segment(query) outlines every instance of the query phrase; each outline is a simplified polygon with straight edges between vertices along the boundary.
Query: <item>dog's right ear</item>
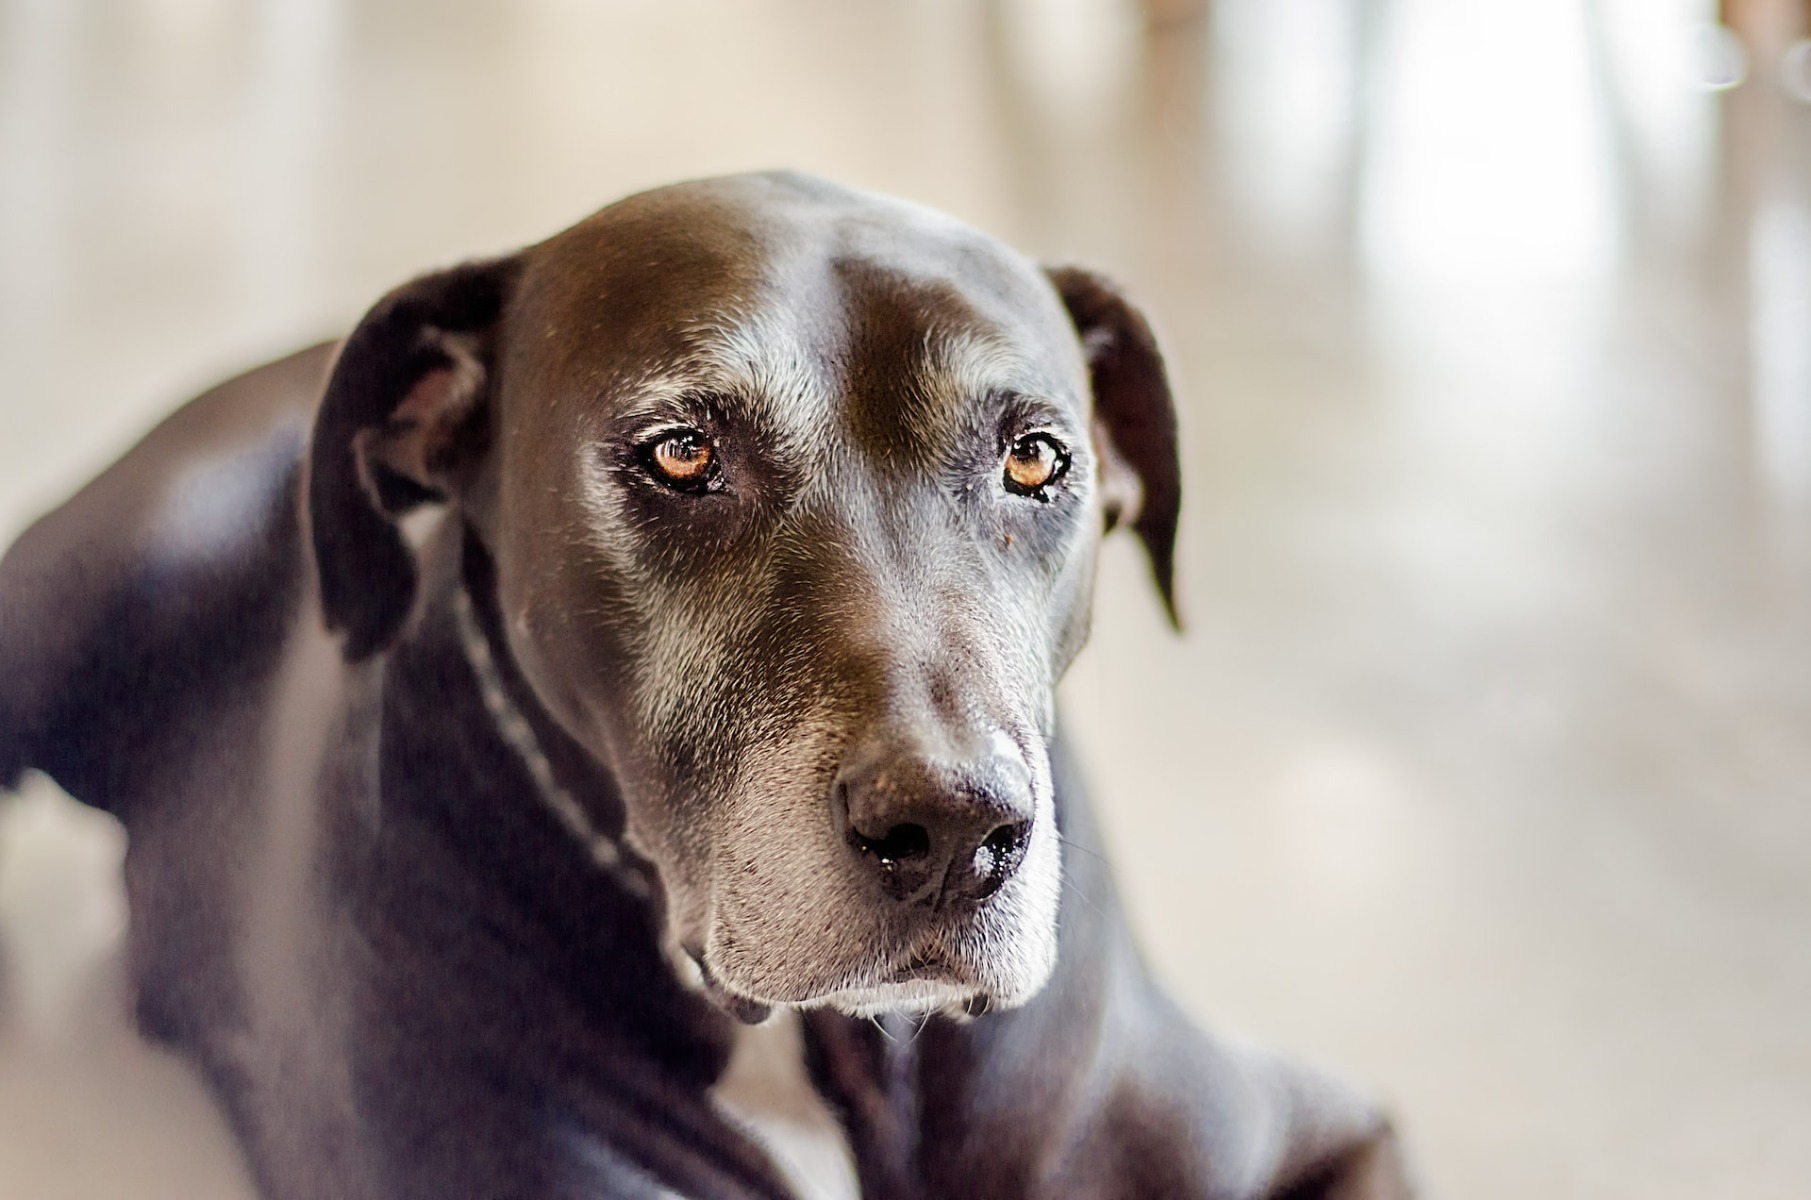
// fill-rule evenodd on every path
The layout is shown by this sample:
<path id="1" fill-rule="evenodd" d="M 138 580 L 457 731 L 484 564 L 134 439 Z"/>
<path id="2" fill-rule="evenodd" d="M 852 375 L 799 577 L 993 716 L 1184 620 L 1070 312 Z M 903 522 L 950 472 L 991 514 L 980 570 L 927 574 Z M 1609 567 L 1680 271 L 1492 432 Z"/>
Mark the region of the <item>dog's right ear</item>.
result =
<path id="1" fill-rule="evenodd" d="M 506 258 L 465 264 L 418 279 L 390 293 L 367 313 L 340 350 L 318 410 L 308 454 L 307 511 L 322 606 L 329 630 L 342 634 L 345 659 L 357 662 L 387 645 L 403 627 L 414 602 L 418 569 L 396 521 L 415 506 L 453 497 L 475 469 L 488 443 L 492 362 L 496 328 L 520 270 L 520 259 Z"/>

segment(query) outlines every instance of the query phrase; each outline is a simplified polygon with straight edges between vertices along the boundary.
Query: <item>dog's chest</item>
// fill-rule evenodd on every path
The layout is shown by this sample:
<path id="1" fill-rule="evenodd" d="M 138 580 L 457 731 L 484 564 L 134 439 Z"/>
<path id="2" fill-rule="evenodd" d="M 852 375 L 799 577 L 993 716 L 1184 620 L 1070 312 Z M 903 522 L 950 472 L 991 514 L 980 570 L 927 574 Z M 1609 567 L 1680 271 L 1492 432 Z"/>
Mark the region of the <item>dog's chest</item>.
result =
<path id="1" fill-rule="evenodd" d="M 713 1090 L 717 1105 L 767 1149 L 802 1200 L 858 1200 L 859 1189 L 850 1152 L 842 1127 L 810 1083 L 804 1063 L 802 1035 L 797 1014 L 785 1010 L 764 1024 L 741 1028 L 728 1070 Z"/>

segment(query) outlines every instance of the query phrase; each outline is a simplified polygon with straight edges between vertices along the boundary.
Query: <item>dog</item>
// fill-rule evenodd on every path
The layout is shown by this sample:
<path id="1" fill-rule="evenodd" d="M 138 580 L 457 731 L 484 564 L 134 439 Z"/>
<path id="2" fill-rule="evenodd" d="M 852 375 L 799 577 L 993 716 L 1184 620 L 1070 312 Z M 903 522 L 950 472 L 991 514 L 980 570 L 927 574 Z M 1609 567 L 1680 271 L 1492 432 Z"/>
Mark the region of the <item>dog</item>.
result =
<path id="1" fill-rule="evenodd" d="M 1180 1197 L 1384 1200 L 1413 1194 L 1389 1121 L 1360 1092 L 1286 1058 L 1198 1030 L 1148 979 L 1118 906 L 1084 793 L 1057 729 L 1053 688 L 1086 639 L 1097 544 L 1117 524 L 1139 537 L 1166 606 L 1181 491 L 1175 415 L 1160 353 L 1146 319 L 1101 276 L 1039 266 L 952 218 L 784 172 L 692 182 L 628 197 L 533 248 L 420 277 L 384 297 L 346 338 L 253 370 L 195 399 L 15 544 L 0 564 L 0 786 L 38 769 L 127 829 L 128 958 L 137 1025 L 199 1068 L 237 1134 L 259 1192 L 272 1199 L 619 1197 L 771 1200 L 813 1193 L 774 1118 L 738 1106 L 731 1083 L 767 1071 L 796 1084 L 793 1126 L 834 1138 L 848 1189 L 872 1200 Z"/>

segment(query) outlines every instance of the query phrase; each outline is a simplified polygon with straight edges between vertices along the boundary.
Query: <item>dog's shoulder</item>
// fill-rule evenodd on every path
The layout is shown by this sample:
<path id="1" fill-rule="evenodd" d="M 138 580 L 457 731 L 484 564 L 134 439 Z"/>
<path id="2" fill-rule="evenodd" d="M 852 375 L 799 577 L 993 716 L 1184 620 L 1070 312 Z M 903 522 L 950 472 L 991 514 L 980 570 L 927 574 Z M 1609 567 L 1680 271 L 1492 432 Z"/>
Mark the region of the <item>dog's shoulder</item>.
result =
<path id="1" fill-rule="evenodd" d="M 324 344 L 228 380 L 182 407 L 86 487 L 28 529 L 0 560 L 0 786 L 12 784 L 25 769 L 42 769 L 80 799 L 109 808 L 172 721 L 194 711 L 220 677 L 262 644 L 298 595 L 300 538 L 296 490 L 308 425 L 333 348 Z"/>

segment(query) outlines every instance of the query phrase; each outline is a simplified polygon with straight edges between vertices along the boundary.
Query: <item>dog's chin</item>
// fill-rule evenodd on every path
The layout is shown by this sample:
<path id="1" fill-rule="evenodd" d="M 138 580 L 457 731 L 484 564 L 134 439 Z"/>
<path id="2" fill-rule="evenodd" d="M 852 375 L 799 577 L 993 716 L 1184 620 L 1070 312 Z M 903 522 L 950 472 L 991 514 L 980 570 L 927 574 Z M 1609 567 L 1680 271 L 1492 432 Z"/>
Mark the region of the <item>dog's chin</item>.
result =
<path id="1" fill-rule="evenodd" d="M 731 990 L 705 972 L 705 993 L 725 1012 L 746 1024 L 762 1023 L 776 1010 L 830 1009 L 851 1017 L 870 1018 L 890 1015 L 921 1016 L 938 1013 L 956 1017 L 976 1016 L 1003 1006 L 971 984 L 947 980 L 919 979 L 904 982 L 846 987 L 800 1000 L 763 1001 Z"/>
<path id="2" fill-rule="evenodd" d="M 869 974 L 781 998 L 764 997 L 759 989 L 723 976 L 701 961 L 698 965 L 698 979 L 705 993 L 723 1010 L 747 1023 L 759 1023 L 777 1009 L 830 1009 L 859 1019 L 891 1015 L 919 1016 L 935 1013 L 964 1018 L 1017 1007 L 1034 997 L 1048 980 L 1053 962 L 1029 974 L 997 977 L 991 972 L 970 969 L 957 962 L 916 960 L 877 976 Z"/>
<path id="3" fill-rule="evenodd" d="M 947 981 L 924 979 L 905 982 L 843 989 L 826 994 L 798 1006 L 812 1008 L 830 1008 L 852 1017 L 867 1018 L 888 1015 L 922 1015 L 939 1012 L 950 1014 L 974 1014 L 992 1007 L 992 1000 L 972 985 Z"/>

